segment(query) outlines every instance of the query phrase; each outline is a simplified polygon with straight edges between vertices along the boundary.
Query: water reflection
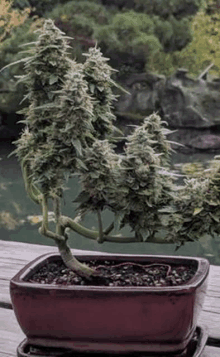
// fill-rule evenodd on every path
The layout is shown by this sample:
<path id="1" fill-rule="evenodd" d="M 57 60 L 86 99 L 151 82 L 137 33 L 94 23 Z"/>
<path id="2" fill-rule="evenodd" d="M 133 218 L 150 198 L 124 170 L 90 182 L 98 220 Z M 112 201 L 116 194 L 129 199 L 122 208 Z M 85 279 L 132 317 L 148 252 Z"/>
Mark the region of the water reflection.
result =
<path id="1" fill-rule="evenodd" d="M 0 198 L 1 202 L 0 215 L 0 232 L 2 240 L 16 241 L 49 245 L 54 245 L 53 241 L 42 236 L 38 233 L 38 229 L 41 218 L 41 213 L 38 206 L 33 203 L 27 196 L 25 191 L 19 164 L 14 156 L 8 157 L 9 153 L 14 149 L 11 144 L 1 143 L 0 148 L 0 156 L 2 159 L 0 162 Z M 77 234 L 72 232 L 70 235 L 70 244 L 72 248 L 100 251 L 114 253 L 161 254 L 199 256 L 208 258 L 211 264 L 220 265 L 220 238 L 214 240 L 210 236 L 200 242 L 191 243 L 187 243 L 176 252 L 174 245 L 163 245 L 144 243 L 118 244 L 112 243 L 105 243 L 101 245 L 92 240 L 82 237 Z M 71 201 L 79 191 L 79 186 L 76 179 L 72 179 L 69 184 L 70 189 L 65 192 L 63 207 L 63 213 L 67 215 L 74 216 L 74 206 Z M 205 154 L 197 153 L 193 155 L 174 154 L 172 162 L 177 165 L 182 162 L 197 161 L 204 162 L 213 158 L 215 154 Z M 84 222 L 87 227 L 91 229 L 97 225 L 96 216 L 91 214 L 87 216 Z M 109 212 L 105 212 L 103 222 L 104 226 L 108 226 L 110 222 L 112 214 Z M 130 233 L 128 229 L 125 232 L 128 236 Z M 51 222 L 53 217 L 51 215 Z"/>

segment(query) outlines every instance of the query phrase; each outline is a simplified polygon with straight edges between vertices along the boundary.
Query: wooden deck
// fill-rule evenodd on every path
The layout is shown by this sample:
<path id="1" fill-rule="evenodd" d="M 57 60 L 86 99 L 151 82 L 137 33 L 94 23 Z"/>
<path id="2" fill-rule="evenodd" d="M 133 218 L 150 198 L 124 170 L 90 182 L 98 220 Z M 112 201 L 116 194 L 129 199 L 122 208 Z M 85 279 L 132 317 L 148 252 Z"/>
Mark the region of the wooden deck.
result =
<path id="1" fill-rule="evenodd" d="M 12 242 L 0 241 L 0 323 L 0 357 L 16 357 L 16 349 L 18 345 L 25 337 L 16 320 L 13 312 L 9 294 L 9 281 L 26 263 L 42 254 L 50 252 L 57 252 L 57 248 L 46 246 Z M 208 326 L 209 331 L 209 338 L 208 343 L 201 357 L 220 357 L 220 266 L 211 266 L 207 296 L 203 308 L 203 310 L 200 317 L 199 324 Z"/>

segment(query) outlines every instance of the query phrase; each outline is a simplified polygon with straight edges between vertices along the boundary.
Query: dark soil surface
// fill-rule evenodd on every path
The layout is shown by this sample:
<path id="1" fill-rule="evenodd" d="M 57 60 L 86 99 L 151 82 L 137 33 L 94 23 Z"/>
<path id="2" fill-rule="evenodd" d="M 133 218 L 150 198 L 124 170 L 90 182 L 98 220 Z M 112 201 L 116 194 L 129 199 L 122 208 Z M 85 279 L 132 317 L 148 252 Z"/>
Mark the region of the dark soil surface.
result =
<path id="1" fill-rule="evenodd" d="M 154 287 L 171 286 L 175 286 L 183 284 L 189 281 L 194 276 L 196 269 L 194 266 L 182 265 L 177 266 L 165 264 L 159 264 L 155 263 L 146 265 L 133 263 L 131 262 L 117 263 L 113 261 L 104 261 L 94 260 L 87 263 L 90 267 L 94 267 L 99 272 L 99 276 L 93 277 L 89 280 L 78 276 L 61 262 L 51 262 L 44 266 L 27 280 L 30 282 L 35 282 L 43 284 L 62 285 L 112 286 L 150 286 Z"/>

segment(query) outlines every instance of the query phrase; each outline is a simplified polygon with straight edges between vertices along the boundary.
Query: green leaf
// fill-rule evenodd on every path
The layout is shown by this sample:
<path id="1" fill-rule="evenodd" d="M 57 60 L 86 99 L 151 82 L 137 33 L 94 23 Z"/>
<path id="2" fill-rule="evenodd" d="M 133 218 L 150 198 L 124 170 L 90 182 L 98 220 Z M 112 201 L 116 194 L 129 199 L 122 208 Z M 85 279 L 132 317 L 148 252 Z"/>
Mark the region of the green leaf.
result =
<path id="1" fill-rule="evenodd" d="M 101 92 L 103 92 L 105 88 L 103 87 L 105 86 L 100 87 L 102 86 L 97 86 L 98 90 Z"/>
<path id="2" fill-rule="evenodd" d="M 193 214 L 194 216 L 200 213 L 203 209 L 203 207 L 197 207 L 199 208 L 195 208 Z"/>
<path id="3" fill-rule="evenodd" d="M 54 104 L 47 103 L 47 104 L 42 105 L 34 108 L 34 110 L 49 109 L 54 108 Z"/>
<path id="4" fill-rule="evenodd" d="M 158 212 L 163 213 L 175 213 L 177 211 L 174 207 L 170 206 L 166 206 L 158 210 Z"/>
<path id="5" fill-rule="evenodd" d="M 146 229 L 140 229 L 138 232 L 142 237 L 143 240 L 145 243 L 150 235 L 150 231 Z"/>
<path id="6" fill-rule="evenodd" d="M 164 214 L 159 216 L 162 226 L 163 225 L 164 226 L 168 226 L 170 223 L 170 215 Z"/>
<path id="7" fill-rule="evenodd" d="M 76 159 L 76 160 L 80 168 L 82 168 L 87 171 L 88 171 L 88 169 L 84 163 L 83 162 L 83 161 L 77 158 Z"/>
<path id="8" fill-rule="evenodd" d="M 93 84 L 89 84 L 89 87 L 92 94 L 94 94 L 95 90 L 95 85 Z"/>
<path id="9" fill-rule="evenodd" d="M 209 214 L 213 219 L 215 221 L 218 223 L 220 222 L 220 218 L 216 215 L 212 214 L 214 213 L 209 212 Z"/>
<path id="10" fill-rule="evenodd" d="M 207 203 L 212 206 L 218 206 L 218 202 L 211 200 L 208 201 L 206 200 Z"/>
<path id="11" fill-rule="evenodd" d="M 81 157 L 82 153 L 82 148 L 81 143 L 79 139 L 74 139 L 76 140 L 72 139 L 71 141 L 76 150 L 79 154 Z"/>
<path id="12" fill-rule="evenodd" d="M 124 213 L 120 212 L 118 212 L 115 214 L 114 221 L 114 231 L 115 235 L 119 230 L 121 225 L 121 223 L 124 217 Z"/>
<path id="13" fill-rule="evenodd" d="M 89 193 L 85 192 L 86 191 L 82 191 L 76 198 L 76 199 L 71 202 L 73 202 L 86 203 L 89 199 L 90 197 Z"/>
<path id="14" fill-rule="evenodd" d="M 52 74 L 49 79 L 49 84 L 52 85 L 58 81 L 58 76 L 57 76 L 53 74 Z"/>

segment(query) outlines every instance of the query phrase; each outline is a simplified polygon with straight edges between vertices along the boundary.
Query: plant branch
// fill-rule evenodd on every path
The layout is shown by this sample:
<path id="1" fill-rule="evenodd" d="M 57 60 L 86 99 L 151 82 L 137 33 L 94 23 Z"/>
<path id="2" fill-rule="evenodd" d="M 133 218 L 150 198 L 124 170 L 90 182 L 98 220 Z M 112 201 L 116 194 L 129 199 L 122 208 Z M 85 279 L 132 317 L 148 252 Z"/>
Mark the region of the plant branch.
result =
<path id="1" fill-rule="evenodd" d="M 98 208 L 97 213 L 98 219 L 99 235 L 97 239 L 98 244 L 99 243 L 103 243 L 104 241 L 103 227 L 102 222 L 100 210 Z"/>
<path id="2" fill-rule="evenodd" d="M 46 196 L 45 194 L 43 195 L 42 196 L 41 204 L 42 208 L 42 212 L 43 216 L 42 227 L 46 230 L 48 230 L 48 201 Z"/>
<path id="3" fill-rule="evenodd" d="M 104 235 L 108 235 L 114 228 L 114 223 L 113 222 L 109 225 L 109 228 L 108 226 L 104 232 Z"/>
<path id="4" fill-rule="evenodd" d="M 65 216 L 61 216 L 60 219 L 62 226 L 66 228 L 69 228 L 79 234 L 85 237 L 90 239 L 97 240 L 99 236 L 99 232 L 88 229 L 77 223 L 72 219 L 69 217 Z M 104 233 L 104 240 L 108 242 L 127 243 L 139 242 L 140 240 L 135 237 L 113 236 L 105 235 Z M 163 238 L 155 237 L 150 237 L 144 242 L 147 243 L 168 244 L 173 244 L 173 242 L 171 241 L 164 240 Z"/>
<path id="5" fill-rule="evenodd" d="M 39 233 L 45 236 L 54 240 L 55 240 L 56 243 L 59 242 L 65 241 L 65 237 L 62 235 L 53 232 L 49 230 L 48 219 L 48 204 L 46 195 L 42 195 L 41 201 L 41 205 L 42 209 L 43 219 L 41 227 L 39 229 Z"/>
<path id="6" fill-rule="evenodd" d="M 75 272 L 82 277 L 84 277 L 88 279 L 92 276 L 98 275 L 100 274 L 93 269 L 89 267 L 85 264 L 83 264 L 76 259 L 73 255 L 69 246 L 68 245 L 66 240 L 64 241 L 58 241 L 56 242 L 59 250 L 59 252 L 64 263 L 67 267 Z"/>
<path id="7" fill-rule="evenodd" d="M 56 240 L 56 243 L 58 247 L 59 251 L 59 252 L 64 263 L 67 267 L 82 277 L 89 279 L 93 274 L 93 276 L 99 274 L 95 272 L 95 270 L 90 268 L 86 265 L 79 262 L 73 255 L 69 246 L 67 242 L 68 238 L 68 236 L 66 232 L 65 231 L 66 227 L 63 226 L 61 220 L 61 215 L 60 198 L 56 196 L 56 197 L 53 198 L 54 209 L 56 224 L 56 234 L 60 237 L 64 237 L 64 240 Z"/>
<path id="8" fill-rule="evenodd" d="M 27 192 L 29 196 L 36 204 L 40 204 L 40 198 L 42 195 L 42 194 L 38 188 L 33 184 L 31 177 L 30 169 L 28 163 L 26 162 L 27 163 L 22 163 L 21 168 L 22 168 L 22 172 L 25 185 L 26 192 Z"/>

